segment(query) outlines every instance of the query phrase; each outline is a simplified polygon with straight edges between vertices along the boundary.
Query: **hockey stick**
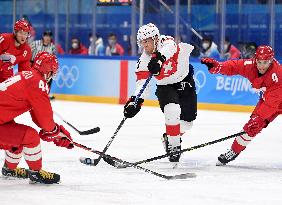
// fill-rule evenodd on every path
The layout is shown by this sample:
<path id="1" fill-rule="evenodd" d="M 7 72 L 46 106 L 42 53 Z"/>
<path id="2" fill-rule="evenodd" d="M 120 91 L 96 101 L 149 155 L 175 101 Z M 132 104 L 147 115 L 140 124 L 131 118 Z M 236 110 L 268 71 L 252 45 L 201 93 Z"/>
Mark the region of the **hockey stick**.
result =
<path id="1" fill-rule="evenodd" d="M 57 112 L 53 111 L 53 113 L 65 123 L 68 125 L 81 135 L 88 135 L 92 134 L 97 133 L 101 130 L 99 129 L 101 128 L 97 127 L 87 130 L 83 131 L 78 130 L 77 128 L 67 121 L 60 116 Z"/>
<path id="2" fill-rule="evenodd" d="M 105 154 L 108 149 L 113 141 L 115 137 L 123 125 L 127 118 L 125 116 L 122 121 L 120 123 L 118 127 L 111 138 L 110 139 L 107 144 L 104 148 L 103 150 L 103 154 Z M 144 91 L 150 81 L 152 77 L 152 75 L 150 75 L 146 80 L 141 89 L 137 95 L 134 101 L 134 104 L 136 107 L 138 100 Z M 93 160 L 93 164 L 91 165 L 96 166 L 98 164 L 103 156 L 101 154 L 98 158 Z"/>
<path id="3" fill-rule="evenodd" d="M 105 158 L 109 159 L 113 161 L 116 161 L 121 164 L 138 169 L 150 174 L 163 178 L 168 180 L 177 179 L 181 179 L 192 178 L 196 177 L 196 174 L 194 173 L 188 173 L 176 175 L 171 176 L 162 174 L 159 173 L 142 167 L 131 163 L 120 159 L 109 155 L 99 151 L 89 148 L 84 145 L 78 143 L 71 140 L 71 141 L 75 146 L 91 152 L 99 155 L 105 159 Z"/>
<path id="4" fill-rule="evenodd" d="M 167 154 L 162 155 L 150 158 L 132 163 L 130 164 L 137 165 L 145 163 L 146 163 L 164 158 L 169 156 L 170 155 L 183 153 L 185 152 L 195 150 L 204 147 L 221 142 L 238 136 L 247 133 L 243 131 L 238 133 L 225 137 L 212 141 L 198 145 L 194 146 L 189 148 L 183 149 L 180 151 L 174 152 Z M 109 158 L 104 158 L 104 161 L 113 166 L 117 168 L 124 168 L 131 167 L 125 164 L 121 164 L 116 161 L 112 160 Z M 86 158 L 85 161 L 87 160 Z"/>

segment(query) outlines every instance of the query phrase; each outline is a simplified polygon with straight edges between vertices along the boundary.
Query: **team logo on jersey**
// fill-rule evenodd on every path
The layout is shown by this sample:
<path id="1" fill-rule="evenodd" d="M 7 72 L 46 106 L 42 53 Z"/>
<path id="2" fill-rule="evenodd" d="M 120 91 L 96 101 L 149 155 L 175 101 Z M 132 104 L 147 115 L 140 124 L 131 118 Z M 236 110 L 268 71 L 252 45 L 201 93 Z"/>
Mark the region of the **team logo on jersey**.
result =
<path id="1" fill-rule="evenodd" d="M 79 77 L 79 70 L 77 66 L 75 65 L 70 66 L 66 65 L 62 65 L 64 66 L 60 67 L 59 71 L 56 76 L 55 79 L 56 85 L 60 88 L 66 87 L 68 88 L 72 88 L 75 84 Z"/>
<path id="2" fill-rule="evenodd" d="M 196 89 L 196 90 L 197 95 L 204 86 L 205 86 L 206 82 L 206 76 L 204 72 L 200 70 L 199 70 L 194 74 L 194 78 Z"/>

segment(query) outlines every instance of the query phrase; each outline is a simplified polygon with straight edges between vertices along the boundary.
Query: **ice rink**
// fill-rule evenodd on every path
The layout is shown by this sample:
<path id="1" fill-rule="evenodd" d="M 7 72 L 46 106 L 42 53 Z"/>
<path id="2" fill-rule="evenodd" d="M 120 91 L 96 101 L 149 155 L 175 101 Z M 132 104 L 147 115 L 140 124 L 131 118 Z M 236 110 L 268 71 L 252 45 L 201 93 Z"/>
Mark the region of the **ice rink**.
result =
<path id="1" fill-rule="evenodd" d="M 232 143 L 233 139 L 188 152 L 183 153 L 178 169 L 172 169 L 167 159 L 156 161 L 141 165 L 154 171 L 164 174 L 171 175 L 189 172 L 193 172 L 197 174 L 196 178 L 181 180 L 166 180 L 133 168 L 117 169 L 107 164 L 102 160 L 96 167 L 91 167 L 81 164 L 78 159 L 82 156 L 94 158 L 99 156 L 78 148 L 70 150 L 57 147 L 52 143 L 42 142 L 43 158 L 43 168 L 48 171 L 52 171 L 61 174 L 61 183 L 54 185 L 30 185 L 27 180 L 8 180 L 0 177 L 0 205 L 20 204 L 61 205 L 82 205 L 89 204 L 102 205 L 106 204 L 121 205 L 152 205 L 209 205 L 234 205 L 253 204 L 257 205 L 276 204 L 282 204 L 282 142 L 281 125 L 282 119 L 279 117 L 262 132 L 235 161 L 224 167 L 215 167 L 218 155 L 227 150 Z M 163 115 L 158 107 L 143 107 L 139 114 L 134 119 L 128 119 L 114 140 L 107 153 L 122 159 L 132 162 L 163 154 L 164 150 L 161 141 L 161 136 L 165 129 Z M 102 128 L 100 132 L 92 135 L 84 136 L 79 135 L 55 116 L 55 121 L 65 126 L 72 134 L 74 141 L 96 149 L 102 151 L 119 124 L 123 117 L 123 106 L 118 105 L 70 102 L 62 101 L 53 101 L 53 110 L 60 114 L 79 129 L 86 130 L 98 126 Z M 239 132 L 249 117 L 249 113 L 242 113 L 207 111 L 200 110 L 192 130 L 186 133 L 183 137 L 182 147 L 185 148 L 224 137 Z M 35 127 L 28 114 L 19 117 L 16 121 Z M 1 150 L 0 157 L 0 163 L 3 164 L 4 154 Z M 20 165 L 26 167 L 23 159 Z"/>

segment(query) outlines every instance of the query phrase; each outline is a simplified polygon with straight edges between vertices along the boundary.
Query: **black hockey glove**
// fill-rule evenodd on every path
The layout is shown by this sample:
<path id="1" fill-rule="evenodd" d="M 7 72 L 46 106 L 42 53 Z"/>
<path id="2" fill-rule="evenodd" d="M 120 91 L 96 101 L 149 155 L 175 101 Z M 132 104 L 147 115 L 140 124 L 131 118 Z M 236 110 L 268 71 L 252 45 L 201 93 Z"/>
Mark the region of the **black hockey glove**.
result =
<path id="1" fill-rule="evenodd" d="M 166 61 L 166 57 L 159 52 L 154 52 L 156 53 L 153 53 L 150 61 L 148 65 L 148 69 L 150 73 L 156 76 L 159 75 L 162 67 L 162 64 Z"/>
<path id="2" fill-rule="evenodd" d="M 135 96 L 131 96 L 131 97 L 126 103 L 124 107 L 124 117 L 128 118 L 132 118 L 140 111 L 142 103 L 144 102 L 144 99 L 140 98 L 138 99 L 137 104 L 135 107 L 134 102 L 136 97 Z"/>

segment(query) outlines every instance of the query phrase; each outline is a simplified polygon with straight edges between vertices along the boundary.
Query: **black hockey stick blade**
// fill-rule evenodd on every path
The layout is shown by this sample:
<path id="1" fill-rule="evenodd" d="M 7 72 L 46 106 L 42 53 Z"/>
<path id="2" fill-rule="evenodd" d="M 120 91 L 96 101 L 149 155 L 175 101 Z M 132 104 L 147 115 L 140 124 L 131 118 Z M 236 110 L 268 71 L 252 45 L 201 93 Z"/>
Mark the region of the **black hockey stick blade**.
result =
<path id="1" fill-rule="evenodd" d="M 97 127 L 93 128 L 89 130 L 82 131 L 78 131 L 79 134 L 82 135 L 88 135 L 92 134 L 97 133 L 100 131 L 100 127 Z"/>
<path id="2" fill-rule="evenodd" d="M 113 160 L 109 158 L 103 158 L 104 161 L 110 165 L 115 167 L 118 168 L 127 168 L 128 166 L 128 165 L 121 163 L 117 161 Z M 92 160 L 90 158 L 87 159 Z"/>
<path id="3" fill-rule="evenodd" d="M 73 125 L 69 122 L 65 120 L 62 116 L 57 113 L 58 112 L 53 111 L 53 113 L 65 123 L 72 128 L 81 135 L 88 135 L 92 134 L 97 133 L 100 131 L 100 127 L 96 127 L 88 130 L 82 131 L 79 130 Z"/>
<path id="4" fill-rule="evenodd" d="M 104 161 L 112 166 L 116 167 L 117 168 L 125 168 L 129 166 L 127 165 L 126 165 L 117 161 L 114 160 L 110 158 L 102 157 Z M 80 157 L 79 160 L 81 163 L 87 165 L 92 166 L 96 166 L 97 160 L 97 159 L 90 158 L 86 157 Z"/>
<path id="5" fill-rule="evenodd" d="M 92 134 L 97 133 L 100 131 L 100 127 L 96 127 L 88 130 L 82 131 L 78 130 L 78 129 L 68 122 L 64 120 L 63 120 L 65 123 L 71 127 L 81 135 L 88 135 Z"/>

